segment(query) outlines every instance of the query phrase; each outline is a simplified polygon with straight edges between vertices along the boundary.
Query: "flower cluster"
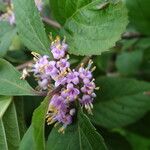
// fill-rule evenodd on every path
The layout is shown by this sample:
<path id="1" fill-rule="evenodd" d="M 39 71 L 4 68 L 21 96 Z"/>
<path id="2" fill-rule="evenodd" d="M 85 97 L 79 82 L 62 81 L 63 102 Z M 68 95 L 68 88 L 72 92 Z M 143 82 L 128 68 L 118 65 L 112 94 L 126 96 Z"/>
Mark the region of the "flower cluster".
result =
<path id="1" fill-rule="evenodd" d="M 1 20 L 9 22 L 11 26 L 12 25 L 15 24 L 15 15 L 13 11 L 13 5 L 12 5 L 8 7 L 7 6 L 7 10 L 6 13 L 2 14 L 0 17 L 0 21 L 3 21 Z"/>
<path id="2" fill-rule="evenodd" d="M 97 89 L 95 85 L 94 80 L 92 76 L 92 72 L 94 71 L 95 67 L 91 68 L 93 63 L 92 60 L 89 60 L 88 64 L 84 69 L 84 64 L 81 64 L 79 68 L 77 69 L 70 69 L 69 57 L 67 54 L 66 55 L 68 46 L 65 42 L 66 41 L 61 41 L 59 37 L 57 37 L 51 44 L 51 52 L 54 58 L 54 60 L 49 60 L 49 57 L 46 55 L 42 56 L 36 53 L 31 53 L 34 55 L 34 59 L 35 63 L 32 66 L 31 70 L 34 74 L 34 75 L 38 82 L 38 89 L 42 91 L 46 91 L 45 90 L 49 91 L 50 88 L 56 88 L 60 86 L 61 86 L 59 92 L 55 93 L 50 100 L 49 106 L 47 114 L 47 123 L 50 124 L 55 123 L 55 127 L 58 123 L 63 125 L 59 130 L 59 131 L 64 132 L 64 130 L 67 126 L 68 125 L 72 123 L 73 115 L 76 113 L 75 104 L 76 101 L 80 103 L 80 105 L 86 109 L 88 113 L 92 114 L 93 102 L 93 100 L 96 95 L 94 92 L 95 89 Z"/>
<path id="3" fill-rule="evenodd" d="M 16 24 L 15 23 L 15 17 L 13 5 L 12 3 L 11 5 L 7 7 L 6 13 L 2 14 L 0 17 L 0 21 L 6 21 L 10 23 L 10 25 Z M 43 1 L 41 0 L 35 0 L 35 3 L 39 11 L 41 12 L 43 8 Z"/>

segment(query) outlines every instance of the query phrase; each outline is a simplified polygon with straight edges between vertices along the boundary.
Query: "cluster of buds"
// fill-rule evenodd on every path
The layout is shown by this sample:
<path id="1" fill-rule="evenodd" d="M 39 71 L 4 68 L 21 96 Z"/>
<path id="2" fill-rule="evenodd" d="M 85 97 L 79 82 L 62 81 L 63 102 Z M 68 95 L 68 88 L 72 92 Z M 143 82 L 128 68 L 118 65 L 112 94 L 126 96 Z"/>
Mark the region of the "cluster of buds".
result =
<path id="1" fill-rule="evenodd" d="M 15 23 L 15 15 L 13 11 L 13 5 L 11 5 L 7 7 L 6 13 L 2 14 L 0 17 L 0 21 L 6 21 L 10 23 L 10 25 L 16 24 Z"/>
<path id="2" fill-rule="evenodd" d="M 92 73 L 95 69 L 95 67 L 92 68 L 92 60 L 89 60 L 89 61 L 85 68 L 83 62 L 79 67 L 75 69 L 71 69 L 70 66 L 69 59 L 69 55 L 66 54 L 68 46 L 65 42 L 65 40 L 61 41 L 59 37 L 55 37 L 57 38 L 51 43 L 51 52 L 54 58 L 54 60 L 49 60 L 49 56 L 46 55 L 42 56 L 38 54 L 33 52 L 34 58 L 35 63 L 34 63 L 29 71 L 33 72 L 34 76 L 38 82 L 38 89 L 42 91 L 48 91 L 52 89 L 52 88 L 56 89 L 57 87 L 61 87 L 59 91 L 60 92 L 55 93 L 50 100 L 49 107 L 47 113 L 47 124 L 53 124 L 54 122 L 56 127 L 58 124 L 62 124 L 62 126 L 59 130 L 60 132 L 64 132 L 64 131 L 67 126 L 68 125 L 72 123 L 72 120 L 74 115 L 76 111 L 75 107 L 75 103 L 78 102 L 81 106 L 85 108 L 89 114 L 92 114 L 93 102 L 93 100 L 96 95 L 94 92 L 95 89 L 99 89 L 95 86 L 94 80 L 92 76 Z M 26 74 L 28 73 L 25 70 Z"/>
<path id="3" fill-rule="evenodd" d="M 5 21 L 9 22 L 10 26 L 11 25 L 15 24 L 15 17 L 13 5 L 12 3 L 11 5 L 7 7 L 6 13 L 2 14 L 0 17 L 0 21 Z M 39 11 L 41 12 L 43 8 L 43 1 L 41 0 L 35 0 L 35 3 Z"/>

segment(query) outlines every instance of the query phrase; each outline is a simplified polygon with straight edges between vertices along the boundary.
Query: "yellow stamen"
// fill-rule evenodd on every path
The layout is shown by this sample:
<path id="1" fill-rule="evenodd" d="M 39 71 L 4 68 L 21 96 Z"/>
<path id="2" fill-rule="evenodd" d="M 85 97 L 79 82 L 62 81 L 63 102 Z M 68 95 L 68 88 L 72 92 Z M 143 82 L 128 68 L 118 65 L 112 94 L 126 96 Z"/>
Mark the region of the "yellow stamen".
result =
<path id="1" fill-rule="evenodd" d="M 100 88 L 101 87 L 96 87 L 95 90 L 99 90 Z"/>
<path id="2" fill-rule="evenodd" d="M 66 128 L 62 127 L 57 131 L 60 133 L 64 134 L 65 133 L 65 129 Z"/>
<path id="3" fill-rule="evenodd" d="M 91 70 L 91 72 L 95 71 L 96 67 L 95 65 Z"/>

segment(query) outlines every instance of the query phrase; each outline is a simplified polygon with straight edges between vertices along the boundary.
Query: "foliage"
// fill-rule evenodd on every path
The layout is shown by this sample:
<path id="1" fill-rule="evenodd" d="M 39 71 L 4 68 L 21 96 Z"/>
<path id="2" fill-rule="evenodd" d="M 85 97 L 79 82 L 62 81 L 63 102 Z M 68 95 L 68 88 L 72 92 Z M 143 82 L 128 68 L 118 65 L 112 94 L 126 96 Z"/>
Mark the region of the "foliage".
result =
<path id="1" fill-rule="evenodd" d="M 150 31 L 149 27 L 150 11 L 149 12 L 150 2 L 147 0 L 62 0 L 43 0 L 41 5 L 37 5 L 33 0 L 12 0 L 13 8 L 8 4 L 6 0 L 0 0 L 0 96 L 0 146 L 2 150 L 52 150 L 108 150 L 122 150 L 126 149 L 141 150 L 149 150 L 150 146 L 149 118 L 150 114 Z M 52 55 L 50 49 L 57 41 L 53 41 L 54 35 L 59 35 L 63 40 L 63 37 L 68 45 L 70 59 L 68 60 L 73 67 L 77 69 L 82 61 L 86 66 L 90 56 L 93 61 L 95 66 L 97 67 L 93 74 L 96 84 L 100 89 L 96 91 L 96 97 L 93 103 L 92 115 L 87 113 L 77 100 L 75 101 L 74 106 L 70 106 L 76 109 L 72 124 L 67 126 L 64 133 L 59 133 L 62 124 L 55 127 L 52 125 L 46 126 L 46 115 L 48 111 L 50 101 L 54 94 L 58 94 L 63 88 L 59 85 L 56 89 L 52 86 L 48 92 L 39 89 L 37 83 L 34 79 L 35 73 L 30 75 L 22 69 L 33 64 L 31 50 L 37 60 L 41 56 L 37 55 L 48 55 L 50 60 L 55 60 Z M 10 23 L 9 20 L 3 20 L 2 16 L 8 13 L 8 9 L 12 9 L 15 15 L 15 23 Z M 21 79 L 21 71 L 27 76 L 27 80 L 21 80 L 25 77 L 23 75 Z M 33 72 L 33 67 L 30 67 L 30 72 Z M 50 45 L 51 41 L 54 44 Z"/>

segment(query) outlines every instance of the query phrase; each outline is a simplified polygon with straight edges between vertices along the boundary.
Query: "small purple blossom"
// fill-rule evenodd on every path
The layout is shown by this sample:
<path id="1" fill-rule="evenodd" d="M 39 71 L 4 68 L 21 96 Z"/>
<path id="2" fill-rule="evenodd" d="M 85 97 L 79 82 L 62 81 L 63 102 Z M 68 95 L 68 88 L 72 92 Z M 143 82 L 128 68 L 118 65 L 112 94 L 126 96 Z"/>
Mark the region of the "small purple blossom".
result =
<path id="1" fill-rule="evenodd" d="M 55 82 L 55 87 L 58 87 L 60 85 L 64 85 L 66 83 L 67 79 L 68 78 L 64 77 L 64 73 L 62 73 L 60 74 L 54 78 Z"/>
<path id="2" fill-rule="evenodd" d="M 86 79 L 84 78 L 91 79 L 92 78 L 92 74 L 91 71 L 86 69 L 82 67 L 80 67 L 79 70 L 79 75 L 81 79 Z"/>
<path id="3" fill-rule="evenodd" d="M 35 3 L 39 11 L 41 12 L 43 8 L 43 1 L 41 0 L 35 0 Z"/>
<path id="4" fill-rule="evenodd" d="M 83 95 L 82 99 L 80 99 L 80 101 L 81 105 L 85 107 L 89 113 L 92 113 L 91 110 L 93 107 L 93 103 L 92 105 L 93 99 L 90 95 Z"/>
<path id="5" fill-rule="evenodd" d="M 81 89 L 81 90 L 83 93 L 92 94 L 95 88 L 95 83 L 92 81 L 86 84 L 84 84 L 84 85 Z"/>
<path id="6" fill-rule="evenodd" d="M 74 70 L 70 72 L 67 74 L 67 83 L 72 83 L 76 85 L 79 83 L 79 76 L 78 78 L 79 74 L 77 71 Z"/>
<path id="7" fill-rule="evenodd" d="M 51 75 L 49 76 L 53 77 L 58 75 L 58 69 L 56 67 L 56 62 L 54 61 L 49 61 L 47 65 L 45 67 L 45 71 L 46 75 Z"/>
<path id="8" fill-rule="evenodd" d="M 70 67 L 70 64 L 67 59 L 68 58 L 63 58 L 65 59 L 60 59 L 57 63 L 57 68 L 61 69 L 59 70 L 61 71 L 63 71 L 68 70 L 66 69 Z"/>
<path id="9" fill-rule="evenodd" d="M 69 83 L 68 85 L 67 83 L 67 89 L 64 91 L 63 91 L 61 95 L 65 98 L 67 98 L 67 100 L 72 101 L 76 100 L 76 99 L 80 92 L 77 88 L 75 88 L 73 84 Z"/>
<path id="10" fill-rule="evenodd" d="M 59 37 L 57 37 L 55 41 L 51 44 L 51 51 L 53 55 L 54 58 L 58 60 L 59 59 L 63 58 L 66 54 L 66 53 L 68 46 L 65 42 L 62 42 L 62 44 Z"/>
<path id="11" fill-rule="evenodd" d="M 39 87 L 44 90 L 46 90 L 48 86 L 49 81 L 46 79 L 42 79 L 44 80 L 39 80 L 38 83 Z"/>
<path id="12" fill-rule="evenodd" d="M 12 7 L 8 7 L 7 10 L 8 11 L 0 16 L 0 21 L 6 21 L 10 23 L 10 25 L 11 25 L 15 24 L 15 15 L 13 11 Z"/>

